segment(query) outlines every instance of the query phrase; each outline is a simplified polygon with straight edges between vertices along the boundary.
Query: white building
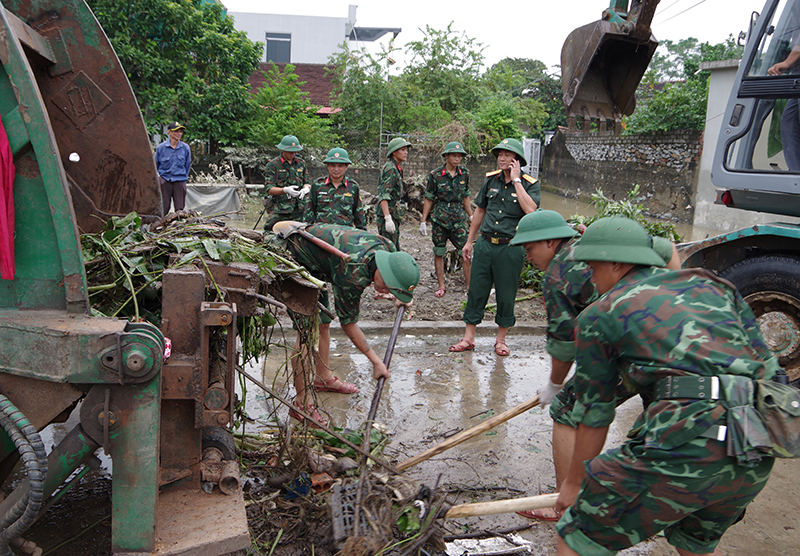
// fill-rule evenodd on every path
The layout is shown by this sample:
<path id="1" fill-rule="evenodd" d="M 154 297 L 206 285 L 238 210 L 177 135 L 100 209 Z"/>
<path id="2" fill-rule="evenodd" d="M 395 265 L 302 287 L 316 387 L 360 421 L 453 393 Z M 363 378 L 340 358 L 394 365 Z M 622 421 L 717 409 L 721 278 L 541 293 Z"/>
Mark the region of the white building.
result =
<path id="1" fill-rule="evenodd" d="M 263 62 L 302 64 L 326 64 L 329 57 L 339 51 L 340 45 L 347 40 L 373 41 L 388 33 L 392 33 L 396 36 L 401 30 L 400 28 L 377 28 L 355 27 L 357 5 L 349 5 L 347 18 L 232 12 L 227 13 L 234 19 L 236 29 L 246 32 L 250 40 L 265 44 Z"/>

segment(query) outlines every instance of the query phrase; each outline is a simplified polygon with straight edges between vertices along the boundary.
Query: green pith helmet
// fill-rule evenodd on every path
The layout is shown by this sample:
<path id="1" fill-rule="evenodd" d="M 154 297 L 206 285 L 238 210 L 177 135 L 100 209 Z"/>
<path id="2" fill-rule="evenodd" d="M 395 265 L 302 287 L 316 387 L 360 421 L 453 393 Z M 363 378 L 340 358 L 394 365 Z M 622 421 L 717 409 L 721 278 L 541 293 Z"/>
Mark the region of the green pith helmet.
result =
<path id="1" fill-rule="evenodd" d="M 411 146 L 411 143 L 401 137 L 396 137 L 389 142 L 387 149 L 387 157 L 390 157 L 392 153 L 399 149 L 403 147 Z"/>
<path id="2" fill-rule="evenodd" d="M 302 150 L 302 146 L 300 145 L 299 141 L 296 136 L 291 135 L 287 135 L 282 138 L 280 143 L 276 146 L 280 151 L 285 152 L 298 152 Z"/>
<path id="3" fill-rule="evenodd" d="M 516 230 L 516 234 L 510 243 L 515 245 L 538 241 L 553 239 L 568 238 L 578 235 L 578 232 L 569 226 L 561 214 L 555 211 L 549 210 L 538 210 L 527 214 L 520 220 Z"/>
<path id="4" fill-rule="evenodd" d="M 376 252 L 376 263 L 381 276 L 393 295 L 403 303 L 411 302 L 413 295 L 413 291 L 416 287 L 420 278 L 420 270 L 414 258 L 406 252 L 389 252 L 381 250 Z"/>
<path id="5" fill-rule="evenodd" d="M 524 154 L 524 150 L 520 141 L 512 138 L 504 139 L 497 145 L 491 151 L 497 158 L 499 150 L 506 150 L 515 153 L 521 160 L 521 166 L 527 166 L 527 161 Z"/>
<path id="6" fill-rule="evenodd" d="M 349 158 L 348 153 L 345 149 L 336 147 L 338 148 L 333 148 L 328 152 L 327 156 L 323 161 L 323 163 L 338 163 L 353 164 Z"/>
<path id="7" fill-rule="evenodd" d="M 445 147 L 443 153 L 442 151 L 442 156 L 446 156 L 448 154 L 460 154 L 465 155 L 467 154 L 463 147 L 461 143 L 455 141 L 448 143 Z"/>
<path id="8" fill-rule="evenodd" d="M 578 261 L 603 261 L 647 265 L 664 266 L 664 260 L 652 248 L 653 240 L 642 226 L 633 220 L 624 217 L 617 216 L 598 220 L 587 228 L 574 251 L 574 259 Z"/>

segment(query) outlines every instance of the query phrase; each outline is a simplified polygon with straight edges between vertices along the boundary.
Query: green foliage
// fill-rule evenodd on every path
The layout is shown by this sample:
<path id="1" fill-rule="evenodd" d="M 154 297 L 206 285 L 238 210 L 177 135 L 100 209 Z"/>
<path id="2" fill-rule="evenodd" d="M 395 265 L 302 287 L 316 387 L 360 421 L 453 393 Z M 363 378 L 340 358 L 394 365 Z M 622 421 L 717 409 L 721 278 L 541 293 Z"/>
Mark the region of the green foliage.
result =
<path id="1" fill-rule="evenodd" d="M 639 202 L 639 185 L 635 185 L 633 189 L 628 192 L 627 198 L 621 201 L 609 199 L 599 187 L 592 197 L 592 205 L 597 211 L 596 215 L 589 217 L 575 215 L 569 218 L 568 222 L 572 224 L 588 226 L 597 220 L 606 217 L 621 215 L 636 221 L 642 225 L 650 235 L 667 238 L 676 243 L 683 239 L 677 232 L 674 224 L 663 221 L 650 221 L 645 217 L 643 207 Z"/>
<path id="2" fill-rule="evenodd" d="M 650 66 L 637 91 L 637 101 L 639 105 L 634 113 L 624 119 L 624 135 L 681 129 L 703 129 L 705 125 L 708 91 L 709 72 L 700 70 L 700 63 L 741 57 L 744 48 L 737 45 L 732 35 L 720 44 L 699 43 L 694 37 L 675 42 L 665 39 L 658 48 L 665 54 L 657 51 L 652 60 Z M 659 91 L 658 86 L 666 81 L 670 82 Z"/>
<path id="3" fill-rule="evenodd" d="M 532 263 L 526 260 L 523 267 L 519 282 L 519 288 L 532 289 L 537 292 L 542 292 L 541 282 L 544 276 L 544 272 L 540 270 Z"/>
<path id="4" fill-rule="evenodd" d="M 299 87 L 304 84 L 294 72 L 294 66 L 288 63 L 283 70 L 273 64 L 268 71 L 263 72 L 266 79 L 263 86 L 256 94 L 254 99 L 257 106 L 256 126 L 253 132 L 257 143 L 271 146 L 278 144 L 283 136 L 289 133 L 300 138 L 304 147 L 325 147 L 337 142 L 329 127 L 328 120 L 320 118 L 315 114 L 318 107 L 312 105 L 307 97 L 308 93 L 301 91 Z"/>
<path id="5" fill-rule="evenodd" d="M 248 80 L 260 60 L 261 45 L 250 41 L 245 33 L 234 30 L 233 20 L 225 14 L 221 3 L 196 0 L 165 1 L 161 0 L 87 0 L 111 42 L 125 70 L 138 101 L 147 129 L 153 133 L 159 133 L 167 122 L 177 120 L 188 123 L 187 137 L 230 143 L 242 142 L 248 138 L 248 123 L 253 117 L 253 107 Z"/>

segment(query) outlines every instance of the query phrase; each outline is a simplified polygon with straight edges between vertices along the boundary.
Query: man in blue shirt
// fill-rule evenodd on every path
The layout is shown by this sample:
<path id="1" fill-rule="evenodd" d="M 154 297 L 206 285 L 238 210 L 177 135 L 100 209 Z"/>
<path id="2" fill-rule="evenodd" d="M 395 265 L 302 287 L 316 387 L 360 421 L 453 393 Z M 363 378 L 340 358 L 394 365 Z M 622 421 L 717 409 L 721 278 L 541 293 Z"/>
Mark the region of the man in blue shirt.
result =
<path id="1" fill-rule="evenodd" d="M 161 187 L 164 216 L 168 213 L 172 202 L 176 211 L 184 210 L 186 196 L 188 175 L 191 164 L 191 154 L 190 147 L 185 143 L 181 141 L 185 127 L 177 122 L 172 122 L 167 127 L 169 138 L 157 146 L 154 157 Z"/>

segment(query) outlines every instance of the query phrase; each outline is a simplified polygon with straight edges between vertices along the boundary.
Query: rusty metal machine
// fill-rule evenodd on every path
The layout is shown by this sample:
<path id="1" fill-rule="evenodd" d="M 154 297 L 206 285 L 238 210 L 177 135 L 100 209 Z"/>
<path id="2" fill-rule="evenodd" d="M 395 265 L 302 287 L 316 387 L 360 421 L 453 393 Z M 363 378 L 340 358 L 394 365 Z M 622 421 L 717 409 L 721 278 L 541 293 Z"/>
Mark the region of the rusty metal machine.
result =
<path id="1" fill-rule="evenodd" d="M 607 133 L 610 124 L 614 134 L 619 135 L 623 116 L 632 114 L 635 108 L 635 92 L 658 45 L 650 30 L 650 25 L 659 0 L 630 0 L 630 8 L 628 0 L 611 0 L 610 7 L 604 11 L 600 20 L 578 28 L 569 35 L 562 48 L 561 61 L 563 99 L 567 112 L 569 131 L 576 131 L 576 123 L 580 118 L 582 133 L 589 133 L 592 122 L 596 125 L 599 133 Z"/>
<path id="2" fill-rule="evenodd" d="M 91 316 L 79 233 L 100 231 L 107 217 L 135 212 L 155 218 L 160 216 L 161 200 L 150 142 L 126 75 L 96 19 L 82 0 L 4 0 L 0 6 L 0 116 L 10 147 L 15 171 L 12 188 L 14 228 L 0 233 L 14 233 L 14 279 L 0 279 L 0 469 L 4 478 L 20 459 L 29 478 L 0 504 L 0 554 L 11 554 L 10 546 L 21 546 L 23 532 L 36 520 L 49 496 L 101 446 L 113 462 L 112 504 L 112 546 L 115 554 L 224 554 L 248 547 L 250 542 L 241 490 L 236 483 L 236 466 L 223 465 L 233 454 L 226 427 L 233 421 L 237 315 L 253 314 L 260 281 L 256 265 L 210 266 L 215 283 L 231 292 L 225 303 L 206 300 L 207 273 L 201 270 L 165 270 L 163 280 L 161 329 L 149 324 Z M 37 432 L 77 411 L 80 423 L 48 455 Z M 214 479 L 230 495 L 202 491 Z M 164 361 L 165 336 L 172 339 L 172 357 Z"/>

